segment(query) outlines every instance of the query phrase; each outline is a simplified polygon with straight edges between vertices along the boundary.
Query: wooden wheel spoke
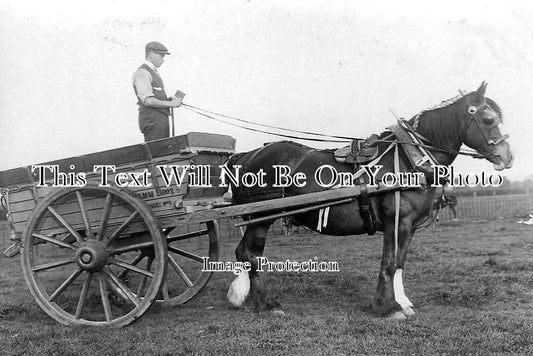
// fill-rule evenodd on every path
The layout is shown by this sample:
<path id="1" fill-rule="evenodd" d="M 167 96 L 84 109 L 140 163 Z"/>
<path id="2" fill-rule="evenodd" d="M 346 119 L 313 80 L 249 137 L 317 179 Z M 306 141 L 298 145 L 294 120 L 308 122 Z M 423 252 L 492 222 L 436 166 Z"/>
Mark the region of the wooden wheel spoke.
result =
<path id="1" fill-rule="evenodd" d="M 141 242 L 141 243 L 118 247 L 109 249 L 108 252 L 111 255 L 123 253 L 141 249 L 153 247 L 155 242 L 151 241 L 147 241 L 145 242 Z"/>
<path id="2" fill-rule="evenodd" d="M 136 297 L 126 285 L 112 272 L 108 269 L 107 268 L 102 270 L 105 274 L 106 276 L 110 278 L 113 283 L 120 289 L 127 298 L 128 299 L 137 307 L 139 306 L 139 301 Z"/>
<path id="3" fill-rule="evenodd" d="M 142 253 L 141 254 L 140 253 L 132 263 L 131 261 L 131 265 L 135 266 L 146 256 Z M 128 271 L 129 270 L 125 269 L 118 275 L 119 279 L 121 279 L 125 277 L 127 275 Z"/>
<path id="4" fill-rule="evenodd" d="M 143 276 L 138 287 L 137 294 L 140 297 L 142 297 L 144 289 L 145 289 L 147 278 L 146 276 Z M 150 271 L 153 262 L 153 258 L 151 257 L 149 257 L 146 264 L 146 270 Z"/>
<path id="5" fill-rule="evenodd" d="M 78 203 L 84 224 L 85 226 L 87 239 L 93 239 L 94 237 L 91 226 L 89 220 L 87 211 L 82 195 L 80 191 L 76 191 L 76 195 L 77 197 Z"/>
<path id="6" fill-rule="evenodd" d="M 92 272 L 88 272 L 85 281 L 84 281 L 82 289 L 78 303 L 75 315 L 75 318 L 78 319 L 81 317 L 85 303 L 86 297 L 88 292 L 89 286 L 91 282 L 93 274 Z"/>
<path id="7" fill-rule="evenodd" d="M 190 286 L 188 287 L 192 287 L 193 285 L 192 281 L 191 281 L 182 269 L 171 256 L 168 256 L 168 260 L 173 269 L 177 272 L 180 277 Z"/>
<path id="8" fill-rule="evenodd" d="M 31 234 L 33 237 L 49 242 L 58 246 L 70 249 L 74 251 L 78 250 L 77 249 L 76 247 L 66 242 L 38 233 L 35 232 Z"/>
<path id="9" fill-rule="evenodd" d="M 108 322 L 112 320 L 112 314 L 106 287 L 105 280 L 105 276 L 101 273 L 98 274 L 99 289 L 103 306 L 105 314 L 106 320 Z"/>
<path id="10" fill-rule="evenodd" d="M 75 258 L 69 258 L 71 259 L 67 259 L 54 262 L 47 263 L 33 267 L 32 266 L 32 271 L 35 272 L 45 271 L 46 270 L 62 266 L 73 263 L 75 262 Z"/>
<path id="11" fill-rule="evenodd" d="M 170 298 L 169 293 L 167 280 L 166 282 L 166 279 L 163 283 L 162 288 L 162 292 L 164 300 L 169 300 Z"/>
<path id="12" fill-rule="evenodd" d="M 137 292 L 137 296 L 140 298 L 144 297 L 143 296 L 143 294 L 142 294 L 145 288 L 147 279 L 149 277 L 143 276 L 138 286 Z"/>
<path id="13" fill-rule="evenodd" d="M 126 221 L 115 230 L 112 236 L 107 240 L 106 241 L 106 245 L 107 245 L 119 236 L 122 231 L 138 216 L 139 213 L 136 209 L 126 220 Z"/>
<path id="14" fill-rule="evenodd" d="M 80 244 L 84 242 L 80 234 L 75 230 L 73 228 L 66 220 L 57 210 L 50 206 L 49 207 L 48 205 L 47 210 L 51 212 L 54 216 L 76 239 Z"/>
<path id="15" fill-rule="evenodd" d="M 104 239 L 106 230 L 107 221 L 109 217 L 113 201 L 113 196 L 111 193 L 107 193 L 106 198 L 104 205 L 104 210 L 102 214 L 97 240 L 101 241 Z"/>
<path id="16" fill-rule="evenodd" d="M 168 246 L 168 250 L 180 255 L 199 262 L 202 263 L 203 263 L 203 258 L 199 256 L 189 252 L 176 248 L 172 246 Z"/>
<path id="17" fill-rule="evenodd" d="M 82 272 L 83 271 L 79 266 L 76 271 L 75 271 L 60 285 L 58 289 L 50 296 L 49 301 L 52 302 L 70 285 L 71 285 Z"/>
<path id="18" fill-rule="evenodd" d="M 134 265 L 118 259 L 113 257 L 109 257 L 109 262 L 118 266 L 122 267 L 126 269 L 140 274 L 148 277 L 152 278 L 154 277 L 153 273 L 150 272 Z"/>

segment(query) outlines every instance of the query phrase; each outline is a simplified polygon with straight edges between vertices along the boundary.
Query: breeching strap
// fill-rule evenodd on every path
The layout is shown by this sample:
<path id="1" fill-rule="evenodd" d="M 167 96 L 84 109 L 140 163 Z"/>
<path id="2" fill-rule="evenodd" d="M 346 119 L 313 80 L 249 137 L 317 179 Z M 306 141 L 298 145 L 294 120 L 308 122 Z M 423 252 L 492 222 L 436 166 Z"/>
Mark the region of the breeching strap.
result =
<path id="1" fill-rule="evenodd" d="M 400 201 L 400 192 L 401 191 L 397 190 L 394 192 L 395 196 L 395 210 L 394 233 L 394 241 L 395 245 L 394 249 L 395 267 L 397 267 L 398 254 L 399 226 Z M 396 177 L 398 177 L 399 169 L 399 162 L 398 143 L 395 144 L 394 159 L 394 169 Z"/>

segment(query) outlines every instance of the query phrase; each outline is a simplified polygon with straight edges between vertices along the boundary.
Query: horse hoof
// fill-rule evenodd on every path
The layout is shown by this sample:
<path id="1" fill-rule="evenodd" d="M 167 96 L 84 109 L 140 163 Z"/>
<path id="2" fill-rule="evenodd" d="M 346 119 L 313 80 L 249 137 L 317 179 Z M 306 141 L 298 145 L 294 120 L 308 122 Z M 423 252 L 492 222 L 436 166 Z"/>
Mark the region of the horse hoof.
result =
<path id="1" fill-rule="evenodd" d="M 403 312 L 399 311 L 394 313 L 389 316 L 389 319 L 396 320 L 406 320 L 407 318 L 405 314 Z"/>
<path id="2" fill-rule="evenodd" d="M 280 309 L 275 309 L 271 311 L 272 315 L 273 315 L 277 317 L 286 317 L 286 315 L 284 311 Z"/>
<path id="3" fill-rule="evenodd" d="M 408 307 L 404 309 L 403 308 L 402 312 L 405 316 L 409 317 L 415 315 L 415 311 L 410 307 Z"/>
<path id="4" fill-rule="evenodd" d="M 248 276 L 248 272 L 243 272 L 232 282 L 228 291 L 227 297 L 231 305 L 236 308 L 240 308 L 247 297 L 249 293 L 250 289 L 250 281 Z"/>

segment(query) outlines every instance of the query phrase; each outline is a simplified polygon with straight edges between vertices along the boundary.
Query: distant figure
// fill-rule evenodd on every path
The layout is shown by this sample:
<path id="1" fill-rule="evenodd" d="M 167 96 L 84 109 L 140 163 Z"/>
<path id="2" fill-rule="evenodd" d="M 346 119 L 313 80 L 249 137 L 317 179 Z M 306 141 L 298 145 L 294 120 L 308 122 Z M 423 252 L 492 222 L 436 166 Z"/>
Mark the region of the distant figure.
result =
<path id="1" fill-rule="evenodd" d="M 164 87 L 163 81 L 157 70 L 163 63 L 165 55 L 170 54 L 165 46 L 158 42 L 150 42 L 145 47 L 145 61 L 134 73 L 132 78 L 134 90 L 138 99 L 139 111 L 139 127 L 144 136 L 145 142 L 170 137 L 169 118 L 171 108 L 178 107 L 182 104 L 182 98 L 176 98 L 175 96 L 167 97 Z"/>
<path id="2" fill-rule="evenodd" d="M 287 236 L 291 233 L 293 226 L 290 217 L 284 217 L 283 216 L 281 226 L 282 224 L 282 229 L 283 235 Z"/>
<path id="3" fill-rule="evenodd" d="M 456 197 L 455 196 L 443 194 L 443 195 L 436 199 L 435 202 L 435 209 L 440 210 L 449 207 L 453 214 L 453 220 L 457 220 L 457 214 L 455 208 L 458 203 L 458 201 Z"/>

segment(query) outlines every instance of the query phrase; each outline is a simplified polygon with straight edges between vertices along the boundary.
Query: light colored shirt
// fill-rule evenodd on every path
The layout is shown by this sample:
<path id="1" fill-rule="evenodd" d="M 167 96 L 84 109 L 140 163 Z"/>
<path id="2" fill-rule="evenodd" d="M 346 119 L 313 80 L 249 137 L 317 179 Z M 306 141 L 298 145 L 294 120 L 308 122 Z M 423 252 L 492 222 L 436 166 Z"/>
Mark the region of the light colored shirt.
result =
<path id="1" fill-rule="evenodd" d="M 132 79 L 133 85 L 136 89 L 137 96 L 144 105 L 146 98 L 151 97 L 155 97 L 152 88 L 152 75 L 146 69 L 138 68 L 133 74 Z M 144 63 L 157 73 L 157 68 L 149 61 L 145 60 Z"/>

